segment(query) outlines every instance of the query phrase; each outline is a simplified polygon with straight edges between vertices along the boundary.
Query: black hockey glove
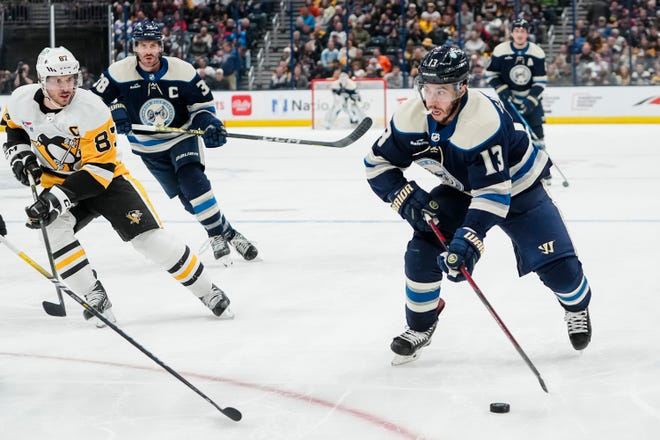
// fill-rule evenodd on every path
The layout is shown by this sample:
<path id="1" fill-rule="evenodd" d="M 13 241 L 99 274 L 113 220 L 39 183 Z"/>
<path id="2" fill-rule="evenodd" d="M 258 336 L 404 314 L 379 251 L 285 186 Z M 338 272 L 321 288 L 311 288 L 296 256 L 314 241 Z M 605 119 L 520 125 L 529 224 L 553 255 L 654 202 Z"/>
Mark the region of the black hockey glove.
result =
<path id="1" fill-rule="evenodd" d="M 44 221 L 44 225 L 48 225 L 54 221 L 58 216 L 66 212 L 71 206 L 70 198 L 62 187 L 56 185 L 51 188 L 45 190 L 38 196 L 37 201 L 25 209 L 28 219 L 26 225 L 28 228 L 37 229 L 40 227 L 40 221 Z"/>
<path id="2" fill-rule="evenodd" d="M 121 103 L 115 103 L 110 106 L 112 117 L 115 123 L 116 128 L 118 134 L 129 134 L 132 130 L 132 126 L 129 114 L 125 105 Z"/>
<path id="3" fill-rule="evenodd" d="M 521 114 L 526 115 L 524 116 L 531 114 L 534 110 L 538 104 L 538 100 L 532 96 L 527 96 L 529 97 L 524 98 L 521 103 L 518 107 Z"/>
<path id="4" fill-rule="evenodd" d="M 192 129 L 203 129 L 204 133 L 202 136 L 204 143 L 207 148 L 215 148 L 223 145 L 227 142 L 225 128 L 221 121 L 211 114 L 206 112 L 204 112 L 195 116 L 190 127 Z"/>
<path id="5" fill-rule="evenodd" d="M 429 232 L 432 230 L 423 217 L 423 212 L 426 211 L 433 215 L 438 215 L 440 206 L 437 201 L 433 200 L 428 192 L 422 189 L 413 181 L 407 183 L 400 189 L 387 196 L 391 202 L 391 207 L 417 231 L 422 232 Z"/>
<path id="6" fill-rule="evenodd" d="M 447 278 L 451 281 L 456 282 L 465 281 L 465 276 L 460 272 L 460 267 L 464 266 L 469 274 L 471 274 L 475 265 L 480 258 L 484 250 L 482 239 L 475 231 L 469 228 L 459 228 L 455 233 L 448 247 L 448 252 L 444 252 L 436 258 L 438 265 L 443 272 L 447 273 Z"/>
<path id="7" fill-rule="evenodd" d="M 6 143 L 3 147 L 7 159 L 10 163 L 14 175 L 19 182 L 26 186 L 30 185 L 28 174 L 34 179 L 35 183 L 39 184 L 42 173 L 41 168 L 38 163 L 35 155 L 27 144 L 18 144 L 10 147 Z"/>
<path id="8" fill-rule="evenodd" d="M 7 231 L 5 223 L 2 217 L 2 215 L 0 215 L 0 235 L 5 236 L 7 235 Z"/>

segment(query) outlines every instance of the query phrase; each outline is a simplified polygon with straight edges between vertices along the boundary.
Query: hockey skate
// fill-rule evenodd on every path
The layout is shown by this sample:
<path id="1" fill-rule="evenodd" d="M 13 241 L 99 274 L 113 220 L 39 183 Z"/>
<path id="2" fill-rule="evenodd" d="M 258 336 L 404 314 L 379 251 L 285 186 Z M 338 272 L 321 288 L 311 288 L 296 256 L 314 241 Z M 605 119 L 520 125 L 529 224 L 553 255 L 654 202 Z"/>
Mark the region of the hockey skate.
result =
<path id="1" fill-rule="evenodd" d="M 112 305 L 101 282 L 97 280 L 91 292 L 84 296 L 87 303 L 109 321 L 115 323 L 116 319 L 111 309 Z M 85 309 L 83 312 L 83 316 L 85 320 L 90 320 L 98 328 L 102 328 L 107 325 L 97 317 L 89 310 Z"/>
<path id="2" fill-rule="evenodd" d="M 245 260 L 250 261 L 256 258 L 258 254 L 257 248 L 247 239 L 240 233 L 236 230 L 232 230 L 226 237 L 227 240 Z"/>
<path id="3" fill-rule="evenodd" d="M 396 354 L 391 363 L 392 367 L 412 362 L 419 358 L 422 348 L 430 345 L 432 336 L 436 328 L 438 320 L 436 320 L 430 328 L 421 332 L 407 328 L 405 332 L 394 338 L 390 346 L 391 350 Z M 438 305 L 438 316 L 444 308 L 445 302 L 441 298 Z"/>
<path id="4" fill-rule="evenodd" d="M 574 349 L 579 350 L 583 350 L 589 345 L 591 338 L 591 325 L 588 307 L 583 310 L 578 312 L 565 311 L 565 317 L 569 338 Z"/>
<path id="5" fill-rule="evenodd" d="M 207 306 L 212 311 L 214 315 L 227 319 L 233 319 L 235 315 L 231 309 L 229 308 L 230 302 L 229 298 L 225 295 L 223 291 L 216 286 L 214 284 L 210 293 L 200 298 L 203 304 Z"/>
<path id="6" fill-rule="evenodd" d="M 223 235 L 218 235 L 209 238 L 215 259 L 220 261 L 226 268 L 232 265 L 232 261 L 229 256 L 230 252 L 230 248 L 228 242 Z"/>

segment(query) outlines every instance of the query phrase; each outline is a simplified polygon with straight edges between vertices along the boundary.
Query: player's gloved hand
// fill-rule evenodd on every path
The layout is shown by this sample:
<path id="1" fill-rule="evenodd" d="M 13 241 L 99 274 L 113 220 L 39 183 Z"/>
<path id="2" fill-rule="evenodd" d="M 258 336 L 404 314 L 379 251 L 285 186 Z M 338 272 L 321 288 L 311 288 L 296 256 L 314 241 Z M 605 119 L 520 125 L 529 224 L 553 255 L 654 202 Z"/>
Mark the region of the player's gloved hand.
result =
<path id="1" fill-rule="evenodd" d="M 219 147 L 223 145 L 227 142 L 226 135 L 227 133 L 221 121 L 214 118 L 214 122 L 206 128 L 202 137 L 203 137 L 205 145 L 209 148 L 214 148 Z"/>
<path id="2" fill-rule="evenodd" d="M 37 229 L 40 227 L 40 221 L 44 221 L 44 225 L 48 225 L 54 221 L 58 216 L 66 212 L 72 205 L 70 198 L 67 194 L 68 191 L 57 185 L 51 188 L 44 190 L 33 204 L 25 208 L 28 219 L 26 225 L 28 228 Z"/>
<path id="3" fill-rule="evenodd" d="M 519 106 L 518 106 L 520 111 L 523 115 L 527 115 L 533 112 L 536 107 L 538 104 L 538 100 L 532 96 L 529 96 L 524 98 Z"/>
<path id="4" fill-rule="evenodd" d="M 5 236 L 7 235 L 7 231 L 5 223 L 2 217 L 2 215 L 0 215 L 0 235 Z"/>
<path id="5" fill-rule="evenodd" d="M 444 252 L 437 258 L 437 262 L 442 271 L 447 273 L 447 278 L 451 281 L 457 282 L 464 281 L 465 277 L 460 270 L 460 266 L 464 266 L 471 275 L 475 265 L 481 256 L 484 250 L 482 239 L 473 229 L 463 227 L 456 230 L 455 234 L 448 247 L 448 252 Z"/>
<path id="6" fill-rule="evenodd" d="M 432 230 L 424 219 L 423 212 L 426 211 L 433 215 L 438 215 L 440 207 L 438 202 L 432 199 L 429 193 L 422 189 L 413 181 L 405 184 L 403 187 L 389 195 L 389 199 L 391 202 L 391 207 L 416 230 L 422 232 L 428 232 Z"/>
<path id="7" fill-rule="evenodd" d="M 7 159 L 10 163 L 14 175 L 19 182 L 24 185 L 30 186 L 29 177 L 30 174 L 36 183 L 39 184 L 42 173 L 42 170 L 38 163 L 35 155 L 27 144 L 17 144 L 10 147 L 6 143 L 3 148 Z"/>
<path id="8" fill-rule="evenodd" d="M 498 92 L 498 96 L 501 101 L 505 104 L 507 104 L 507 102 L 511 101 L 512 97 L 511 90 L 507 87 Z"/>
<path id="9" fill-rule="evenodd" d="M 193 120 L 190 127 L 192 129 L 203 129 L 204 133 L 202 136 L 206 147 L 211 148 L 219 147 L 225 144 L 227 140 L 226 137 L 226 131 L 224 126 L 221 121 L 209 113 L 204 112 L 197 115 Z"/>
<path id="10" fill-rule="evenodd" d="M 129 134 L 132 130 L 132 126 L 130 118 L 127 109 L 125 105 L 121 103 L 115 103 L 110 106 L 111 114 L 115 124 L 118 134 Z"/>

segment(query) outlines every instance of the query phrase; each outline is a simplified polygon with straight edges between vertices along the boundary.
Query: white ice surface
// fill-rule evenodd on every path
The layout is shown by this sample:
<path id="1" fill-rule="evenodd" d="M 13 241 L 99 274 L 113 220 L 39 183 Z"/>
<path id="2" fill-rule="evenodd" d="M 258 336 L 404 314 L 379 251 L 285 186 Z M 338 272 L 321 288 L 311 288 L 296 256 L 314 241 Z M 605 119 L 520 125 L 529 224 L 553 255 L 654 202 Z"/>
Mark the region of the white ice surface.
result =
<path id="1" fill-rule="evenodd" d="M 546 129 L 549 152 L 571 182 L 565 189 L 556 171 L 552 192 L 565 216 L 593 291 L 592 310 L 593 342 L 584 353 L 576 353 L 568 342 L 562 311 L 551 294 L 534 275 L 518 278 L 511 246 L 498 228 L 487 235 L 485 253 L 473 277 L 542 375 L 550 391 L 547 395 L 469 286 L 445 283 L 442 294 L 447 302 L 432 343 L 415 363 L 392 368 L 389 342 L 404 329 L 403 253 L 411 232 L 408 226 L 372 193 L 365 180 L 362 159 L 379 133 L 373 130 L 354 146 L 338 149 L 231 140 L 223 148 L 207 151 L 208 172 L 223 210 L 234 226 L 258 244 L 260 261 L 221 268 L 208 253 L 201 255 L 216 283 L 230 295 L 237 318 L 233 321 L 217 321 L 191 294 L 121 241 L 106 222 L 97 219 L 78 235 L 110 294 L 120 328 L 220 405 L 238 408 L 245 417 L 235 424 L 110 329 L 95 329 L 82 320 L 81 306 L 66 297 L 67 318 L 48 317 L 41 308 L 41 300 L 56 301 L 55 290 L 47 280 L 2 245 L 0 255 L 0 439 L 288 439 L 563 439 L 660 439 L 660 257 L 660 126 L 549 125 Z M 29 256 L 48 268 L 40 233 L 23 228 L 23 207 L 31 202 L 30 190 L 16 183 L 6 162 L 0 159 L 0 210 L 8 224 L 9 239 Z M 205 233 L 176 201 L 169 200 L 135 155 L 122 143 L 125 162 L 146 187 L 166 226 L 198 250 Z M 253 133 L 332 139 L 346 134 L 286 128 L 234 130 Z M 510 414 L 489 414 L 489 402 L 510 402 Z M 409 174 L 428 188 L 434 180 L 417 171 Z"/>

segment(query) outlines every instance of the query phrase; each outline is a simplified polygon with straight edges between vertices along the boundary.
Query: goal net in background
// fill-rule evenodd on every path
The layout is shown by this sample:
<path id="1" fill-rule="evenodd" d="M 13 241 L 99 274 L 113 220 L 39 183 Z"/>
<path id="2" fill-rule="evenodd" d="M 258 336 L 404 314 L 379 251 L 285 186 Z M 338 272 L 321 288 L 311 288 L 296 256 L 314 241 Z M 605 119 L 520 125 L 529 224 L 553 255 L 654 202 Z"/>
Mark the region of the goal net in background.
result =
<path id="1" fill-rule="evenodd" d="M 373 121 L 373 127 L 378 128 L 384 128 L 387 120 L 386 97 L 386 80 L 379 78 L 356 78 L 352 80 L 357 84 L 358 93 L 360 94 L 361 100 L 358 104 L 366 116 L 370 117 Z M 326 129 L 325 123 L 327 116 L 333 105 L 333 94 L 330 88 L 335 79 L 316 79 L 311 82 L 312 102 L 312 127 L 315 129 Z M 342 111 L 334 123 L 332 128 L 343 129 L 352 128 L 349 118 L 346 112 Z"/>

